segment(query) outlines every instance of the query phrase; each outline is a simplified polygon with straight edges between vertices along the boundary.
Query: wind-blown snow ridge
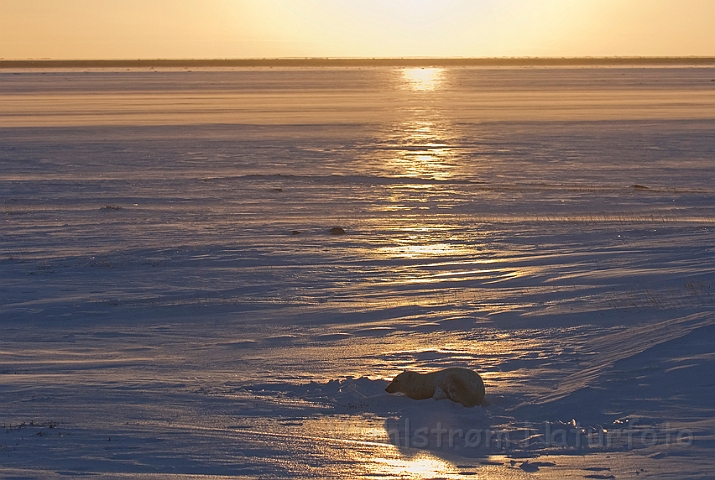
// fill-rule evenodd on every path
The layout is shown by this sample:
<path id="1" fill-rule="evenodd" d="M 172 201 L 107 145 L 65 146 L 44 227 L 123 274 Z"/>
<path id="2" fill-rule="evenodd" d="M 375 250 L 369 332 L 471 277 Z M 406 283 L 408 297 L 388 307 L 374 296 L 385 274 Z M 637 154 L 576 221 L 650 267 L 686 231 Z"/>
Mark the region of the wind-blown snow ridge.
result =
<path id="1" fill-rule="evenodd" d="M 696 330 L 708 326 L 715 325 L 715 315 L 710 311 L 678 318 L 670 319 L 624 329 L 593 340 L 587 347 L 586 352 L 592 354 L 592 358 L 577 372 L 570 375 L 559 383 L 555 391 L 538 399 L 533 403 L 542 404 L 554 402 L 563 398 L 579 389 L 589 387 L 608 368 L 612 367 L 618 361 L 629 358 L 648 349 L 669 341 L 683 337 Z"/>

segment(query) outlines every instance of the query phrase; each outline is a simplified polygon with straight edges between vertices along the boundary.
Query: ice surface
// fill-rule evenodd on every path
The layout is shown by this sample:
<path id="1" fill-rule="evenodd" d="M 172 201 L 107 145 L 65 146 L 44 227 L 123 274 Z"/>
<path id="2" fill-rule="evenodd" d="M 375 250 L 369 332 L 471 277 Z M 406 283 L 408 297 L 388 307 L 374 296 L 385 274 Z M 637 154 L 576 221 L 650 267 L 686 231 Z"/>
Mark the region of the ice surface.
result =
<path id="1" fill-rule="evenodd" d="M 232 71 L 36 72 L 0 73 L 0 417 L 0 476 L 42 478 L 90 475 L 378 476 L 519 478 L 537 475 L 549 478 L 712 478 L 715 435 L 715 324 L 713 286 L 715 278 L 715 94 L 712 68 L 446 69 L 418 89 L 410 72 L 387 68 L 349 69 L 248 69 Z M 472 367 L 484 377 L 491 406 L 468 409 L 447 400 L 416 401 L 383 392 L 388 380 L 404 369 L 428 371 L 449 366 Z M 346 234 L 330 235 L 338 225 Z"/>

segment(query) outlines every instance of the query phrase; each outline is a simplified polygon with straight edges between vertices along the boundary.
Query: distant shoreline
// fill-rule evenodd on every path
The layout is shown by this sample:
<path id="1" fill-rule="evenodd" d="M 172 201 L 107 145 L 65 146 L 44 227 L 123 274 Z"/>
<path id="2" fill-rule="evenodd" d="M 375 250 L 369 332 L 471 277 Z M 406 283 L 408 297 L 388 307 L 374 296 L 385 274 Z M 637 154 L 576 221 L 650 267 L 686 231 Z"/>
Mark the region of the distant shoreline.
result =
<path id="1" fill-rule="evenodd" d="M 715 57 L 594 57 L 576 58 L 519 57 L 515 58 L 289 58 L 267 59 L 149 59 L 123 60 L 0 60 L 0 69 L 88 68 L 191 68 L 214 67 L 452 67 L 487 66 L 654 66 L 692 65 L 703 66 L 711 65 L 715 67 Z"/>

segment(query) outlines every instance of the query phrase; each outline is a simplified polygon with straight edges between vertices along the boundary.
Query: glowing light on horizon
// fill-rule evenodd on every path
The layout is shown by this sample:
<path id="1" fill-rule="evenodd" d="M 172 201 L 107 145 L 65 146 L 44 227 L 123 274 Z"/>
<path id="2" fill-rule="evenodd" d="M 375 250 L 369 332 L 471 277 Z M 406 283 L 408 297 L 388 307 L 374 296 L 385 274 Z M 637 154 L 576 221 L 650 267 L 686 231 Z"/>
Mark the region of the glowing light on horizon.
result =
<path id="1" fill-rule="evenodd" d="M 444 77 L 444 68 L 406 68 L 402 70 L 402 77 L 407 87 L 414 91 L 420 91 L 422 92 L 433 91 L 437 89 L 442 85 Z"/>
<path id="2" fill-rule="evenodd" d="M 151 2 L 100 2 L 88 0 L 61 2 L 50 0 L 4 0 L 0 17 L 0 42 L 5 59 L 51 58 L 56 59 L 258 58 L 311 57 L 419 57 L 644 56 L 712 56 L 715 35 L 711 20 L 715 15 L 715 2 L 708 0 L 687 0 L 683 2 L 660 0 L 582 0 L 575 2 L 560 0 L 516 0 L 505 2 L 481 0 L 256 0 L 208 0 L 201 2 L 190 0 L 155 0 Z"/>

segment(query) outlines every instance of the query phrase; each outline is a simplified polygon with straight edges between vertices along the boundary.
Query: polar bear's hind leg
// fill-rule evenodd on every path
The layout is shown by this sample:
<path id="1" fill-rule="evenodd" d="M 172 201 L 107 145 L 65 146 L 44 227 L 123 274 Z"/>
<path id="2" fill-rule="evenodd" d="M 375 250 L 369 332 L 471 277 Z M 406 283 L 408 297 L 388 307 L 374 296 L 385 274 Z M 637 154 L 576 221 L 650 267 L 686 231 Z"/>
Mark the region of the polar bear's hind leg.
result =
<path id="1" fill-rule="evenodd" d="M 445 383 L 447 397 L 453 401 L 461 404 L 466 407 L 472 407 L 477 405 L 480 403 L 477 397 L 472 390 L 471 386 L 461 378 L 458 376 L 450 376 Z"/>

